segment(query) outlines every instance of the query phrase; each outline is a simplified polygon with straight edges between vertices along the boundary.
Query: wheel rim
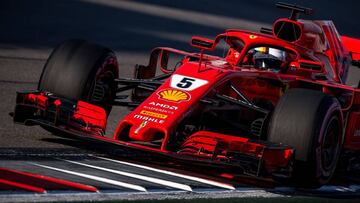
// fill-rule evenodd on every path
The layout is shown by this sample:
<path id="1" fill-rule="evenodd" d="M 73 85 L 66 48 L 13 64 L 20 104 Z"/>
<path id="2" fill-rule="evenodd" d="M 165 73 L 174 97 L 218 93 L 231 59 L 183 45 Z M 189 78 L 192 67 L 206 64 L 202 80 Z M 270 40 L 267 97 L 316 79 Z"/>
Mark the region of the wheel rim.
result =
<path id="1" fill-rule="evenodd" d="M 334 167 L 334 163 L 336 162 L 337 155 L 339 150 L 340 144 L 339 140 L 341 131 L 339 123 L 339 119 L 335 116 L 333 116 L 327 126 L 326 130 L 324 134 L 324 138 L 322 143 L 321 152 L 321 157 L 322 165 L 325 170 L 330 170 Z"/>
<path id="2" fill-rule="evenodd" d="M 96 103 L 104 107 L 107 112 L 111 109 L 111 103 L 110 105 L 111 100 L 115 97 L 116 87 L 115 85 L 114 87 L 113 80 L 115 79 L 114 70 L 109 67 L 114 66 L 116 67 L 117 65 L 116 59 L 111 56 L 104 60 L 104 62 L 98 70 L 95 77 L 95 81 L 93 85 L 91 96 L 91 100 L 95 103 Z M 101 98 L 94 100 L 94 95 L 96 90 L 100 90 L 103 94 Z"/>

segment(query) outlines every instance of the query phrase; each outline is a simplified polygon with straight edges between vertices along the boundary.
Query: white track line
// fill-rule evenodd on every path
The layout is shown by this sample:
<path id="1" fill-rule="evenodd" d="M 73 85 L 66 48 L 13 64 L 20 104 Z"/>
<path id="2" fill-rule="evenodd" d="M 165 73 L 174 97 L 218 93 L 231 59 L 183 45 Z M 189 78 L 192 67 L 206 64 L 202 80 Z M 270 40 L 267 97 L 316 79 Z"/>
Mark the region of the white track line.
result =
<path id="1" fill-rule="evenodd" d="M 187 185 L 174 182 L 146 176 L 135 174 L 117 170 L 110 169 L 92 165 L 87 164 L 79 162 L 69 160 L 61 159 L 57 159 L 63 161 L 92 168 L 108 172 L 137 179 L 162 185 L 187 191 L 192 191 L 192 189 L 191 187 Z"/>
<path id="2" fill-rule="evenodd" d="M 32 163 L 29 164 L 35 165 L 40 167 L 49 169 L 65 173 L 69 174 L 86 178 L 101 182 L 102 182 L 113 185 L 131 189 L 143 192 L 147 192 L 147 191 L 144 187 L 132 184 L 122 182 L 114 180 L 96 176 L 80 173 L 66 170 L 52 167 L 40 164 Z"/>
<path id="3" fill-rule="evenodd" d="M 231 185 L 214 181 L 192 176 L 181 174 L 169 171 L 159 169 L 146 166 L 132 163 L 116 160 L 111 159 L 103 157 L 96 156 L 94 155 L 89 155 L 95 157 L 97 157 L 96 158 L 109 161 L 122 164 L 131 166 L 148 170 L 169 175 L 178 177 L 194 181 L 210 185 L 227 189 L 232 190 L 236 190 L 234 189 L 236 188 Z"/>

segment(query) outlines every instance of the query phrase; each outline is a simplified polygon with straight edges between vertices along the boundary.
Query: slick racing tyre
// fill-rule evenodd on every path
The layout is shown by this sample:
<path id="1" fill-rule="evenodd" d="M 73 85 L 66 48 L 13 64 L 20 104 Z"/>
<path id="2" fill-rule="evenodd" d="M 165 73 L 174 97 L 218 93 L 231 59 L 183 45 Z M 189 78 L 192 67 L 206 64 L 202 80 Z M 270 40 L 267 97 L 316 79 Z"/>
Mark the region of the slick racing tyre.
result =
<path id="1" fill-rule="evenodd" d="M 117 61 L 115 54 L 109 49 L 99 45 L 87 42 L 83 40 L 68 40 L 61 44 L 52 52 L 45 65 L 38 84 L 38 90 L 50 92 L 61 97 L 72 100 L 80 100 L 94 104 L 103 107 L 109 116 L 112 106 L 111 104 L 115 97 L 116 93 L 116 86 L 113 79 L 117 78 L 119 73 Z"/>
<path id="2" fill-rule="evenodd" d="M 334 173 L 340 154 L 342 140 L 343 126 L 341 108 L 339 102 L 333 97 L 322 92 L 305 89 L 290 89 L 281 97 L 275 109 L 269 125 L 268 137 L 268 141 L 276 143 L 280 143 L 288 145 L 295 149 L 295 160 L 293 174 L 291 182 L 297 186 L 304 187 L 318 187 L 328 182 Z"/>

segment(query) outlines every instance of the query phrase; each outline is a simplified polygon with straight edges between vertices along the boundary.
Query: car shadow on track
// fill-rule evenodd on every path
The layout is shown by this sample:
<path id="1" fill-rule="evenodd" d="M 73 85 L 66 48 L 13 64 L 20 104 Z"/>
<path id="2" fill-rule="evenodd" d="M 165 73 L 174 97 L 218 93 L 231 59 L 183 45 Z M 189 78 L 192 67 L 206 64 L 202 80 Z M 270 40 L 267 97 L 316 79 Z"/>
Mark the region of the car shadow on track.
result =
<path id="1" fill-rule="evenodd" d="M 61 138 L 45 138 L 43 141 L 73 146 L 84 150 L 104 156 L 111 157 L 112 159 L 116 159 L 130 161 L 168 170 L 188 174 L 205 178 L 210 178 L 217 181 L 230 183 L 240 189 L 252 187 L 261 188 L 269 192 L 284 195 L 309 196 L 325 197 L 330 198 L 348 198 L 359 197 L 360 193 L 360 181 L 355 181 L 360 179 L 359 174 L 352 173 L 348 174 L 338 173 L 331 183 L 320 188 L 298 188 L 290 183 L 289 184 L 276 182 L 269 178 L 261 178 L 246 176 L 233 169 L 221 169 L 209 166 L 207 166 L 205 171 L 203 166 L 201 166 L 179 160 L 175 160 L 165 156 L 157 154 L 146 153 L 140 150 L 124 148 L 114 148 L 106 146 L 100 146 L 95 143 L 81 141 Z M 349 175 L 354 175 L 357 177 L 349 177 Z"/>

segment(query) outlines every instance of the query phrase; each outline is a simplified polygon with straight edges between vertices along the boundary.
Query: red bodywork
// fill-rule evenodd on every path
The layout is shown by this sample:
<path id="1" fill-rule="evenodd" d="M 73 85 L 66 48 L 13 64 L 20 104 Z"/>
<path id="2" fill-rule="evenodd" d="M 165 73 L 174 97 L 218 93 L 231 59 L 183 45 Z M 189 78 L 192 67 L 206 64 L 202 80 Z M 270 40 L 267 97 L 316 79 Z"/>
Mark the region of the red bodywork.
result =
<path id="1" fill-rule="evenodd" d="M 226 129 L 222 132 L 205 130 L 190 131 L 181 145 L 176 145 L 179 141 L 179 132 L 186 128 L 186 122 L 195 123 L 201 118 L 196 116 L 207 109 L 203 103 L 213 103 L 219 97 L 237 102 L 242 99 L 250 104 L 242 104 L 257 112 L 248 115 L 264 114 L 265 119 L 271 112 L 259 109 L 251 104 L 257 101 L 266 101 L 267 106 L 275 106 L 281 96 L 290 88 L 304 88 L 316 90 L 332 95 L 340 101 L 345 129 L 343 151 L 360 151 L 360 89 L 348 86 L 345 84 L 350 63 L 360 59 L 360 41 L 349 37 L 339 36 L 334 25 L 331 21 L 321 21 L 293 20 L 281 18 L 274 23 L 272 34 L 264 34 L 240 30 L 228 30 L 224 33 L 219 35 L 213 40 L 197 37 L 192 38 L 193 47 L 201 49 L 201 53 L 191 53 L 170 48 L 157 48 L 153 50 L 149 65 L 137 70 L 135 78 L 144 80 L 155 77 L 156 68 L 167 74 L 171 74 L 162 84 L 142 100 L 140 104 L 121 120 L 112 138 L 103 137 L 106 125 L 106 114 L 104 109 L 82 101 L 77 101 L 75 107 L 69 110 L 58 110 L 63 103 L 69 102 L 59 98 L 50 98 L 48 94 L 39 92 L 25 93 L 19 93 L 17 102 L 18 110 L 15 114 L 21 114 L 22 106 L 29 106 L 40 111 L 35 118 L 26 120 L 21 116 L 15 117 L 15 121 L 22 122 L 29 120 L 38 124 L 52 126 L 77 135 L 81 137 L 89 137 L 99 140 L 182 158 L 210 163 L 240 166 L 246 171 L 246 167 L 240 158 L 239 154 L 249 160 L 257 162 L 268 174 L 277 173 L 285 168 L 291 168 L 294 151 L 292 147 L 275 143 L 269 143 L 261 139 L 262 134 L 256 134 L 257 139 L 253 139 L 254 135 L 235 133 L 230 129 Z M 276 71 L 261 70 L 246 66 L 247 54 L 252 48 L 261 46 L 276 47 L 291 53 L 292 57 L 287 69 Z M 282 34 L 276 28 L 283 23 L 292 23 L 301 31 L 296 39 L 284 40 Z M 226 42 L 230 47 L 228 55 L 220 57 L 204 54 L 204 51 L 214 51 L 220 41 Z M 181 65 L 176 68 L 166 66 L 170 54 L 182 55 Z M 54 118 L 53 122 L 41 120 L 50 108 Z M 249 170 L 249 174 L 259 175 L 260 171 Z M 239 97 L 235 88 L 241 90 L 244 98 Z M 235 42 L 240 42 L 241 48 L 233 46 Z M 237 115 L 240 119 L 244 119 L 242 115 Z M 57 119 L 63 120 L 57 125 Z"/>

